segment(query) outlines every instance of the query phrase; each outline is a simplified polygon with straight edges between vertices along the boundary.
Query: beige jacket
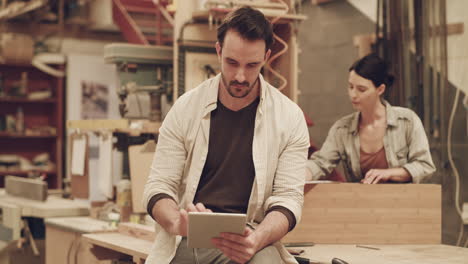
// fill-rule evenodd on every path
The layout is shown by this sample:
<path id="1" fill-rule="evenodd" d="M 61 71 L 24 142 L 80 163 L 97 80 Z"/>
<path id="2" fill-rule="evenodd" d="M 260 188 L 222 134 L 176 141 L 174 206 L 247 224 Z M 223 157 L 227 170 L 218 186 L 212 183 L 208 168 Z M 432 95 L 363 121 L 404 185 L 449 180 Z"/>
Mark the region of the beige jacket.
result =
<path id="1" fill-rule="evenodd" d="M 386 107 L 387 123 L 387 130 L 383 138 L 385 152 L 389 168 L 394 168 L 401 167 L 406 169 L 412 177 L 413 183 L 421 183 L 436 170 L 432 160 L 428 142 L 422 122 L 414 112 L 406 108 L 391 106 L 388 102 L 384 101 Z M 327 175 L 343 160 L 347 181 L 354 182 L 358 182 L 363 178 L 360 165 L 360 142 L 358 133 L 359 111 L 342 118 L 335 123 L 330 130 L 327 138 L 321 149 L 313 154 L 307 164 L 307 167 L 312 174 L 312 180 L 316 180 Z"/>
<path id="2" fill-rule="evenodd" d="M 247 211 L 247 220 L 255 225 L 263 220 L 266 211 L 273 206 L 284 206 L 292 212 L 299 224 L 302 209 L 305 166 L 309 144 L 309 138 L 308 131 L 303 114 L 299 107 L 275 88 L 266 82 L 260 74 L 261 95 L 256 117 L 252 151 L 256 175 Z M 194 198 L 207 155 L 208 149 L 211 111 L 215 110 L 217 105 L 220 75 L 204 82 L 196 88 L 186 93 L 177 100 L 165 119 L 161 127 L 156 151 L 147 183 L 144 191 L 143 200 L 145 208 L 152 196 L 164 192 L 172 197 L 183 207 L 192 202 Z M 181 237 L 169 234 L 157 224 L 157 235 L 146 264 L 168 264 L 174 256 Z M 279 243 L 275 243 L 285 263 L 297 263 Z"/>

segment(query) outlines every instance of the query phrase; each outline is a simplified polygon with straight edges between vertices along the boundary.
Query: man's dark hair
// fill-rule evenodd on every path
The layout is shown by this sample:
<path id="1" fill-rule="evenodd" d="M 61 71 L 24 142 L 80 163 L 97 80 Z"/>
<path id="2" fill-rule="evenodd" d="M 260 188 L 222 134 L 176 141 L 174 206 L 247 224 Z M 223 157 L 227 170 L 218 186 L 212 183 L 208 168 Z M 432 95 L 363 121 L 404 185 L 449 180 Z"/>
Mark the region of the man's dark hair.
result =
<path id="1" fill-rule="evenodd" d="M 360 76 L 364 78 L 372 81 L 375 87 L 379 87 L 381 84 L 385 84 L 388 89 L 393 83 L 394 77 L 388 73 L 389 68 L 388 64 L 375 53 L 372 53 L 360 59 L 355 62 L 349 69 L 349 71 L 354 71 Z"/>
<path id="2" fill-rule="evenodd" d="M 242 37 L 248 40 L 252 41 L 262 39 L 265 41 L 266 51 L 270 48 L 273 42 L 273 32 L 271 23 L 269 22 L 261 12 L 248 6 L 244 6 L 233 11 L 226 16 L 222 23 L 218 28 L 217 33 L 217 38 L 219 43 L 222 48 L 224 40 L 227 31 L 232 29 L 239 33 Z"/>

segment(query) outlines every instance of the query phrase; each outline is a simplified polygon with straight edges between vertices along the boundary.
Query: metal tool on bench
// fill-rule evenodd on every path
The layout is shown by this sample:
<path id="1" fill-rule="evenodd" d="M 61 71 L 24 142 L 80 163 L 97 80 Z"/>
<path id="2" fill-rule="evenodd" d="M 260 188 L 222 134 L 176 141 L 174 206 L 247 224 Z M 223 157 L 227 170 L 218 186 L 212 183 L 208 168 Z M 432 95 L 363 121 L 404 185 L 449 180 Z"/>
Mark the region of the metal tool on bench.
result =
<path id="1" fill-rule="evenodd" d="M 130 119 L 148 119 L 152 121 L 161 122 L 161 97 L 164 93 L 170 99 L 172 96 L 172 80 L 173 48 L 164 46 L 151 46 L 120 43 L 114 43 L 105 46 L 104 51 L 104 58 L 106 62 L 116 64 L 120 85 L 118 90 L 118 94 L 120 101 L 119 109 L 122 117 Z M 145 93 L 149 95 L 150 99 L 150 106 L 149 117 L 142 116 L 142 107 L 138 97 L 138 93 Z M 136 116 L 128 116 L 128 98 L 131 94 L 137 96 L 136 103 L 140 114 Z"/>

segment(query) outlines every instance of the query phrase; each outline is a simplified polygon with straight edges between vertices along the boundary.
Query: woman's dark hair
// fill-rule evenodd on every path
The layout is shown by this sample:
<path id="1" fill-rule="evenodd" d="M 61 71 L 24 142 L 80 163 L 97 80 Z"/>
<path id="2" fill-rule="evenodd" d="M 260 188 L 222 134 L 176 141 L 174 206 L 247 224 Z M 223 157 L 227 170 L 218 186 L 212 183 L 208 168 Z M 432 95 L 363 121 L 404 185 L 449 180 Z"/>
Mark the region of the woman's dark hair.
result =
<path id="1" fill-rule="evenodd" d="M 244 38 L 252 41 L 262 39 L 265 41 L 266 51 L 270 48 L 273 42 L 273 32 L 271 23 L 269 22 L 261 12 L 248 6 L 244 6 L 235 10 L 227 15 L 217 30 L 217 38 L 219 43 L 222 48 L 223 46 L 224 39 L 227 31 L 231 29 L 236 31 Z"/>
<path id="2" fill-rule="evenodd" d="M 360 76 L 364 78 L 372 81 L 375 87 L 379 87 L 381 84 L 385 84 L 387 88 L 391 86 L 394 80 L 394 76 L 388 73 L 389 68 L 388 64 L 375 53 L 372 53 L 360 59 L 355 62 L 349 69 L 349 71 L 354 71 Z"/>

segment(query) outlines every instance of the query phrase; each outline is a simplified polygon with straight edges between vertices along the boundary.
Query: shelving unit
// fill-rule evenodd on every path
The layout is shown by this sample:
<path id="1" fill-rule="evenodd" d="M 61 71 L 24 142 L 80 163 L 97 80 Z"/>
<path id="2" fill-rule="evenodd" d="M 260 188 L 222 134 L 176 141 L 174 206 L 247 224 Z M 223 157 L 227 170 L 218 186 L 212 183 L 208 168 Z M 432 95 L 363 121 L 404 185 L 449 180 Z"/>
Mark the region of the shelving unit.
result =
<path id="1" fill-rule="evenodd" d="M 31 162 L 37 156 L 44 153 L 49 155 L 50 167 L 35 166 L 25 168 L 14 166 L 9 169 L 4 169 L 8 166 L 0 166 L 0 186 L 4 187 L 4 175 L 12 175 L 26 177 L 31 174 L 45 174 L 49 189 L 58 189 L 62 188 L 64 153 L 63 145 L 64 139 L 64 79 L 49 75 L 29 65 L 20 66 L 1 64 L 0 69 L 1 78 L 0 109 L 0 117 L 10 115 L 10 119 L 17 121 L 17 114 L 20 107 L 23 113 L 24 131 L 18 131 L 4 123 L 5 127 L 0 131 L 0 155 L 16 155 Z M 23 73 L 27 73 L 27 80 L 23 95 L 14 95 L 14 87 L 19 85 Z M 43 99 L 29 99 L 28 95 L 32 93 L 46 90 L 51 90 L 51 97 Z M 58 65 L 56 69 L 63 69 L 64 65 Z"/>
<path id="2" fill-rule="evenodd" d="M 178 39 L 174 43 L 174 51 L 175 55 L 174 72 L 176 72 L 174 79 L 174 87 L 177 87 L 175 98 L 181 95 L 189 89 L 194 87 L 185 87 L 186 78 L 193 78 L 198 74 L 191 69 L 188 69 L 187 65 L 198 63 L 210 64 L 214 59 L 211 60 L 207 59 L 209 55 L 215 55 L 216 29 L 218 24 L 232 8 L 210 8 L 206 10 L 198 10 L 198 7 L 192 3 L 186 3 L 183 10 L 178 10 L 175 16 L 175 24 L 174 28 Z M 272 52 L 271 58 L 277 54 L 283 54 L 274 60 L 269 62 L 269 66 L 265 65 L 265 69 L 263 75 L 268 82 L 279 89 L 294 102 L 297 102 L 299 93 L 298 84 L 298 71 L 297 66 L 299 53 L 299 49 L 297 41 L 297 23 L 307 19 L 307 16 L 301 14 L 293 13 L 294 1 L 286 0 L 283 2 L 288 5 L 289 9 L 288 13 L 274 13 L 278 10 L 268 10 L 263 8 L 264 15 L 271 21 L 274 21 L 273 29 L 276 36 L 282 40 L 286 45 L 286 47 L 277 40 L 271 48 Z M 277 6 L 278 4 L 274 3 L 256 4 L 262 7 Z M 271 68 L 284 78 L 284 80 L 272 73 Z M 187 57 L 190 52 L 192 60 Z"/>

